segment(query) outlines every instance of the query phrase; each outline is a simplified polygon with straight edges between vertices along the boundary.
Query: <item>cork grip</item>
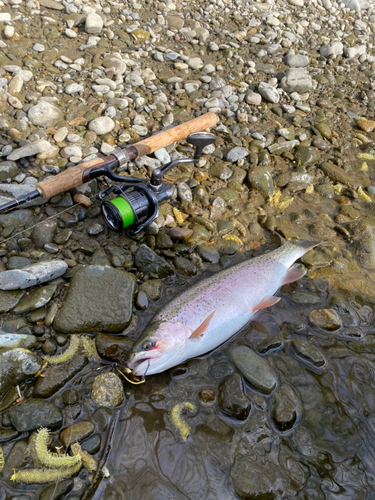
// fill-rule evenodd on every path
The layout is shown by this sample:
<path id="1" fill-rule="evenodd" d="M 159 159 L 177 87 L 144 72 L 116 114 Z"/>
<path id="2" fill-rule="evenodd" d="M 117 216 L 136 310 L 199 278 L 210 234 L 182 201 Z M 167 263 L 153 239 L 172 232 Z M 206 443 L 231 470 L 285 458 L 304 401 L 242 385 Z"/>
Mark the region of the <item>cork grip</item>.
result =
<path id="1" fill-rule="evenodd" d="M 196 132 L 201 131 L 214 126 L 217 122 L 217 117 L 215 113 L 209 112 L 199 117 L 175 127 L 154 135 L 131 146 L 132 151 L 137 152 L 136 156 L 132 155 L 131 157 L 140 157 L 151 153 L 186 137 L 190 134 Z M 62 173 L 38 183 L 36 187 L 40 191 L 42 198 L 49 198 L 63 192 L 83 184 L 83 177 L 86 170 L 94 170 L 102 166 L 108 160 L 100 158 L 83 163 L 64 171 Z"/>
<path id="2" fill-rule="evenodd" d="M 137 149 L 138 157 L 146 155 L 180 140 L 187 137 L 191 133 L 202 131 L 208 128 L 210 128 L 216 125 L 218 119 L 216 114 L 211 112 L 204 114 L 199 117 L 162 132 L 154 135 L 133 145 Z"/>

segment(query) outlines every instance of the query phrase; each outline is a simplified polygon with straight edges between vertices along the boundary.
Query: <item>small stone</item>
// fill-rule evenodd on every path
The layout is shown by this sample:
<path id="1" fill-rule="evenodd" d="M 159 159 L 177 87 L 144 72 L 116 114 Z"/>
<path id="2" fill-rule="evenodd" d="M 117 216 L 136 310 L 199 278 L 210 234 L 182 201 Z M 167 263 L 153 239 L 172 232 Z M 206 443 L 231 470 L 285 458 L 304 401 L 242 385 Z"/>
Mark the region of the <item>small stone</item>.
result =
<path id="1" fill-rule="evenodd" d="M 341 319 L 337 313 L 334 309 L 321 309 L 319 310 L 315 310 L 311 312 L 309 316 L 309 320 L 312 324 L 317 326 L 323 329 L 330 330 L 328 331 L 336 330 L 341 327 Z"/>
<path id="2" fill-rule="evenodd" d="M 81 421 L 73 424 L 60 432 L 60 441 L 66 448 L 70 445 L 75 443 L 81 441 L 90 435 L 91 435 L 94 430 L 94 426 L 91 422 L 87 421 Z"/>
<path id="3" fill-rule="evenodd" d="M 125 397 L 124 392 L 123 385 L 119 377 L 115 374 L 110 372 L 106 372 L 99 375 L 95 377 L 92 388 L 91 396 L 98 406 L 103 407 L 107 407 L 112 408 L 120 405 L 123 401 Z"/>
<path id="4" fill-rule="evenodd" d="M 115 125 L 114 121 L 109 117 L 105 116 L 101 117 L 96 118 L 89 123 L 89 130 L 93 131 L 94 132 L 98 135 L 104 135 L 110 133 L 113 129 Z"/>
<path id="5" fill-rule="evenodd" d="M 128 75 L 127 75 L 125 79 L 126 83 L 127 83 L 133 87 L 137 87 L 140 86 L 144 84 L 144 80 L 142 78 L 138 73 L 134 72 L 133 72 Z"/>
<path id="6" fill-rule="evenodd" d="M 174 260 L 174 264 L 176 268 L 179 273 L 185 276 L 193 276 L 197 274 L 197 268 L 193 263 L 192 261 L 183 257 L 176 257 Z"/>
<path id="7" fill-rule="evenodd" d="M 260 94 L 253 91 L 250 91 L 247 95 L 246 93 L 245 99 L 246 103 L 251 105 L 258 106 L 260 105 L 262 101 L 262 97 Z"/>
<path id="8" fill-rule="evenodd" d="M 101 33 L 103 26 L 103 20 L 99 14 L 93 13 L 91 13 L 87 15 L 85 25 L 85 29 L 86 33 L 93 34 Z"/>
<path id="9" fill-rule="evenodd" d="M 232 162 L 236 162 L 241 159 L 244 158 L 249 155 L 249 150 L 243 147 L 235 147 L 230 150 L 227 154 L 226 158 L 227 160 Z"/>
<path id="10" fill-rule="evenodd" d="M 55 105 L 49 102 L 45 101 L 39 101 L 36 105 L 31 107 L 28 112 L 28 117 L 30 121 L 33 125 L 40 126 L 46 128 L 52 126 L 57 122 L 63 119 L 63 112 Z M 42 141 L 35 141 L 40 143 Z"/>
<path id="11" fill-rule="evenodd" d="M 242 454 L 237 456 L 230 472 L 231 486 L 238 497 L 244 500 L 274 500 L 283 496 L 282 485 L 282 478 L 279 470 L 274 470 L 275 466 L 272 466 L 268 461 L 265 465 L 261 464 L 259 460 L 254 461 L 255 453 L 251 455 Z"/>
<path id="12" fill-rule="evenodd" d="M 357 121 L 357 127 L 361 130 L 365 131 L 367 133 L 371 133 L 375 128 L 375 121 L 373 120 L 369 120 L 363 117 L 360 117 Z"/>
<path id="13" fill-rule="evenodd" d="M 198 245 L 197 247 L 197 251 L 198 255 L 202 258 L 203 261 L 208 262 L 212 264 L 214 264 L 218 263 L 220 259 L 220 255 L 218 251 L 213 248 L 209 246 L 203 245 Z"/>
<path id="14" fill-rule="evenodd" d="M 269 84 L 265 82 L 261 82 L 258 86 L 258 91 L 261 96 L 269 102 L 274 103 L 278 103 L 280 99 L 280 96 L 276 88 Z"/>
<path id="15" fill-rule="evenodd" d="M 17 75 L 12 78 L 13 79 L 9 82 L 8 89 L 9 93 L 13 95 L 16 95 L 20 93 L 22 89 L 24 81 L 23 80 L 20 76 Z"/>
<path id="16" fill-rule="evenodd" d="M 219 407 L 222 412 L 240 421 L 246 420 L 250 412 L 251 407 L 251 403 L 244 393 L 242 379 L 240 375 L 236 373 L 234 373 L 220 382 L 218 398 Z"/>
<path id="17" fill-rule="evenodd" d="M 355 45 L 357 46 L 350 47 L 346 47 L 344 50 L 344 55 L 349 59 L 354 59 L 366 54 L 366 45 Z"/>
<path id="18" fill-rule="evenodd" d="M 321 299 L 320 298 L 318 294 L 296 290 L 296 291 L 292 292 L 292 293 L 289 297 L 292 302 L 299 305 L 313 305 L 319 303 Z"/>
<path id="19" fill-rule="evenodd" d="M 283 393 L 275 392 L 274 396 L 273 419 L 278 430 L 282 432 L 289 430 L 293 427 L 296 421 L 297 415 L 295 409 L 291 403 L 288 399 Z"/>
<path id="20" fill-rule="evenodd" d="M 269 197 L 273 195 L 274 191 L 274 186 L 272 176 L 268 168 L 269 167 L 263 167 L 261 166 L 249 171 L 248 178 L 250 184 L 252 188 L 256 189 L 261 192 L 264 196 Z"/>
<path id="21" fill-rule="evenodd" d="M 84 92 L 84 88 L 83 85 L 78 84 L 74 83 L 72 83 L 65 87 L 64 92 L 69 95 L 73 95 L 80 92 Z"/>
<path id="22" fill-rule="evenodd" d="M 334 59 L 338 56 L 342 56 L 344 49 L 343 43 L 340 41 L 334 41 L 333 43 L 329 44 L 323 44 L 320 49 L 320 55 L 328 59 Z"/>
<path id="23" fill-rule="evenodd" d="M 77 37 L 78 36 L 76 32 L 74 30 L 67 28 L 65 30 L 65 35 L 69 38 L 73 39 Z"/>
<path id="24" fill-rule="evenodd" d="M 327 362 L 325 357 L 321 351 L 315 346 L 308 342 L 301 340 L 293 340 L 292 343 L 293 348 L 298 358 L 310 365 L 320 370 L 326 366 Z"/>
<path id="25" fill-rule="evenodd" d="M 196 70 L 201 69 L 204 65 L 203 61 L 198 57 L 193 57 L 187 61 L 189 68 Z"/>
<path id="26" fill-rule="evenodd" d="M 193 234 L 193 230 L 188 228 L 183 228 L 175 227 L 177 228 L 172 228 L 169 230 L 169 234 L 173 241 L 174 240 L 179 240 L 183 239 L 188 238 Z"/>
<path id="27" fill-rule="evenodd" d="M 36 43 L 35 45 L 34 43 L 33 50 L 34 50 L 38 52 L 43 52 L 45 50 L 45 46 L 42 44 Z"/>
<path id="28" fill-rule="evenodd" d="M 247 346 L 239 346 L 232 350 L 230 354 L 231 359 L 235 366 L 242 374 L 248 382 L 261 392 L 265 394 L 270 394 L 276 386 L 276 378 L 266 360 L 260 356 Z"/>
<path id="29" fill-rule="evenodd" d="M 56 233 L 57 225 L 57 221 L 54 219 L 50 219 L 45 221 L 41 221 L 33 230 L 32 238 L 35 245 L 39 248 L 43 248 L 46 243 L 51 243 L 53 240 Z"/>
<path id="30" fill-rule="evenodd" d="M 8 178 L 9 179 L 14 177 L 17 175 L 18 169 L 17 164 L 11 161 L 0 162 L 0 182 L 6 182 Z M 4 146 L 3 151 L 3 153 L 5 148 Z M 1 191 L 1 187 L 0 185 L 0 189 Z M 10 153 L 9 151 L 8 156 Z"/>
<path id="31" fill-rule="evenodd" d="M 56 290 L 56 284 L 51 284 L 46 286 L 38 288 L 29 294 L 24 297 L 12 311 L 15 314 L 25 314 L 40 308 L 46 305 L 51 299 L 53 295 Z"/>

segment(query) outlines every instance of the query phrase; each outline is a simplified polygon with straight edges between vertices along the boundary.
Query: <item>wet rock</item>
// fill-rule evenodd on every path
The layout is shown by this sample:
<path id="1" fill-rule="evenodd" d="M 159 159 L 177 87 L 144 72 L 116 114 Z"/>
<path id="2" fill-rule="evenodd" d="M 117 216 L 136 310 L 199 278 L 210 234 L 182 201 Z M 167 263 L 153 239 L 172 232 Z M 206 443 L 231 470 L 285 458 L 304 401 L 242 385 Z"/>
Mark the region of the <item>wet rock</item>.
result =
<path id="1" fill-rule="evenodd" d="M 218 403 L 222 412 L 238 420 L 246 420 L 249 414 L 251 407 L 251 403 L 244 393 L 242 379 L 239 374 L 236 373 L 231 375 L 222 381 L 219 386 Z"/>
<path id="2" fill-rule="evenodd" d="M 298 358 L 310 365 L 318 369 L 321 369 L 325 367 L 327 363 L 326 359 L 322 352 L 315 346 L 308 342 L 301 340 L 292 340 L 292 346 Z"/>
<path id="3" fill-rule="evenodd" d="M 292 302 L 299 305 L 313 305 L 319 303 L 321 299 L 320 298 L 318 294 L 296 290 L 296 291 L 292 292 L 289 297 Z"/>
<path id="4" fill-rule="evenodd" d="M 230 356 L 233 363 L 251 385 L 262 393 L 269 394 L 273 391 L 276 386 L 276 378 L 266 360 L 260 356 L 247 346 L 239 346 L 231 351 Z"/>
<path id="5" fill-rule="evenodd" d="M 140 285 L 139 290 L 142 291 L 147 295 L 149 299 L 155 301 L 160 299 L 162 290 L 162 282 L 159 280 L 153 279 L 151 279 L 144 282 Z"/>
<path id="6" fill-rule="evenodd" d="M 174 274 L 173 268 L 166 262 L 166 260 L 159 256 L 148 247 L 145 245 L 141 245 L 141 246 L 135 255 L 135 265 L 137 269 L 145 274 L 150 274 L 154 277 L 162 279 Z"/>
<path id="7" fill-rule="evenodd" d="M 87 421 L 81 421 L 71 425 L 60 432 L 60 440 L 63 446 L 67 447 L 73 443 L 81 441 L 90 435 L 91 435 L 94 430 L 94 426 L 91 422 Z"/>
<path id="8" fill-rule="evenodd" d="M 28 350 L 23 348 L 16 348 L 10 350 L 4 351 L 0 353 L 0 396 L 4 395 L 10 388 L 17 385 L 38 372 L 42 364 L 38 356 L 37 356 Z"/>
<path id="9" fill-rule="evenodd" d="M 200 257 L 201 257 L 203 261 L 208 262 L 212 264 L 214 264 L 218 263 L 220 259 L 220 255 L 218 251 L 214 248 L 209 246 L 203 245 L 198 245 L 197 248 L 197 252 Z"/>
<path id="10" fill-rule="evenodd" d="M 315 453 L 315 449 L 312 436 L 308 428 L 302 425 L 301 425 L 296 428 L 294 432 L 293 439 L 296 445 L 298 451 L 303 455 L 309 457 L 313 456 Z"/>
<path id="11" fill-rule="evenodd" d="M 22 268 L 31 264 L 30 260 L 24 257 L 14 256 L 13 256 L 9 258 L 7 263 L 6 266 L 8 270 L 12 270 Z"/>
<path id="12" fill-rule="evenodd" d="M 315 310 L 311 312 L 309 316 L 309 320 L 312 324 L 324 329 L 331 331 L 336 330 L 341 327 L 341 321 L 340 317 L 334 309 L 321 309 L 319 310 Z"/>
<path id="13" fill-rule="evenodd" d="M 268 167 L 262 166 L 261 167 L 257 167 L 253 170 L 250 170 L 248 176 L 248 180 L 252 188 L 260 191 L 264 196 L 269 197 L 274 193 L 274 186 L 272 176 L 270 172 Z"/>
<path id="14" fill-rule="evenodd" d="M 25 293 L 24 291 L 6 291 L 0 290 L 0 313 L 3 313 L 8 311 L 15 307 L 23 297 Z"/>
<path id="15" fill-rule="evenodd" d="M 24 297 L 12 311 L 15 314 L 25 314 L 42 307 L 46 305 L 51 299 L 55 291 L 56 291 L 57 285 L 51 284 L 37 289 L 32 292 Z"/>
<path id="16" fill-rule="evenodd" d="M 173 240 L 179 240 L 183 239 L 188 238 L 193 234 L 193 230 L 188 228 L 181 228 L 177 227 L 175 228 L 171 228 L 169 232 L 170 236 Z"/>
<path id="17" fill-rule="evenodd" d="M 230 188 L 220 188 L 214 192 L 214 196 L 217 197 L 222 198 L 225 202 L 229 203 L 233 203 L 237 201 L 238 199 L 238 193 L 232 189 Z"/>
<path id="18" fill-rule="evenodd" d="M 117 336 L 101 333 L 100 333 L 95 336 L 96 348 L 100 357 L 105 360 L 115 362 L 120 365 L 125 366 L 128 358 L 128 355 L 134 343 L 130 338 L 125 337 L 121 336 Z"/>
<path id="19" fill-rule="evenodd" d="M 30 348 L 34 347 L 37 342 L 37 338 L 33 335 L 23 334 L 14 334 L 4 333 L 0 331 L 0 349 L 3 348 L 11 349 L 18 348 L 30 349 Z"/>
<path id="20" fill-rule="evenodd" d="M 253 459 L 253 455 L 238 455 L 230 472 L 231 484 L 234 491 L 242 500 L 273 500 L 279 497 L 280 486 L 282 481 L 280 480 L 270 464 L 262 465 Z"/>
<path id="21" fill-rule="evenodd" d="M 45 101 L 39 101 L 36 105 L 31 107 L 28 112 L 28 117 L 31 123 L 34 125 L 46 128 L 52 126 L 59 121 L 63 120 L 63 114 L 61 110 L 55 105 L 49 102 Z M 13 158 L 8 157 L 9 160 Z"/>
<path id="22" fill-rule="evenodd" d="M 48 377 L 38 377 L 33 392 L 33 396 L 39 398 L 48 398 L 52 396 L 80 371 L 81 371 L 88 362 L 88 358 L 81 356 L 76 356 L 63 365 L 52 365 L 48 367 Z"/>
<path id="23" fill-rule="evenodd" d="M 176 268 L 179 273 L 185 276 L 193 276 L 197 274 L 197 268 L 193 263 L 192 261 L 183 257 L 176 257 L 174 260 L 174 264 Z"/>
<path id="24" fill-rule="evenodd" d="M 39 498 L 39 500 L 62 500 L 73 488 L 74 484 L 72 479 L 68 479 L 66 480 L 60 481 L 55 484 L 48 486 L 41 491 Z M 46 2 L 54 1 L 52 0 L 41 0 Z M 56 4 L 60 6 L 62 4 Z M 39 3 L 42 4 L 42 2 Z M 58 2 L 53 2 L 56 3 Z"/>
<path id="25" fill-rule="evenodd" d="M 157 234 L 156 239 L 156 247 L 159 249 L 169 249 L 173 248 L 173 242 L 170 237 L 166 232 L 162 231 L 161 231 Z"/>
<path id="26" fill-rule="evenodd" d="M 35 245 L 39 248 L 43 248 L 45 244 L 52 242 L 56 232 L 57 224 L 56 220 L 52 219 L 52 220 L 43 221 L 34 228 L 32 238 Z"/>
<path id="27" fill-rule="evenodd" d="M 42 427 L 54 428 L 59 427 L 62 423 L 62 414 L 60 410 L 57 406 L 50 402 L 35 398 L 26 400 L 11 409 L 8 414 L 13 427 L 20 432 L 24 432 L 38 429 Z"/>
<path id="28" fill-rule="evenodd" d="M 110 408 L 118 406 L 122 403 L 125 397 L 122 383 L 120 379 L 116 374 L 109 372 L 96 376 L 92 386 L 91 396 L 98 406 L 103 407 L 110 407 Z"/>
<path id="29" fill-rule="evenodd" d="M 351 247 L 355 256 L 361 265 L 366 269 L 372 270 L 375 269 L 375 240 L 368 238 L 362 238 L 364 239 L 359 239 L 353 243 Z"/>
<path id="30" fill-rule="evenodd" d="M 286 397 L 283 393 L 275 392 L 274 396 L 273 419 L 276 426 L 279 431 L 283 432 L 291 429 L 294 425 L 296 421 L 297 415 L 295 410 L 293 406 Z"/>
<path id="31" fill-rule="evenodd" d="M 357 127 L 367 133 L 371 133 L 375 128 L 375 121 L 373 120 L 369 120 L 363 117 L 360 117 L 357 121 Z"/>
<path id="32" fill-rule="evenodd" d="M 0 274 L 0 290 L 10 290 L 23 289 L 38 285 L 62 276 L 68 268 L 66 262 L 59 260 L 48 262 L 43 262 L 35 264 L 19 269 L 5 271 Z"/>
<path id="33" fill-rule="evenodd" d="M 147 296 L 144 292 L 140 290 L 136 296 L 135 304 L 137 308 L 143 311 L 147 310 L 147 309 L 149 306 L 149 301 Z"/>
<path id="34" fill-rule="evenodd" d="M 329 163 L 320 164 L 319 167 L 333 182 L 338 182 L 342 184 L 351 188 L 358 189 L 361 185 L 361 181 L 366 179 L 364 177 L 352 172 L 347 172 L 341 168 L 333 164 L 328 162 Z M 369 186 L 369 180 L 364 184 Z"/>
<path id="35" fill-rule="evenodd" d="M 302 145 L 298 145 L 296 148 L 295 153 L 295 158 L 299 166 L 304 166 L 309 165 L 314 163 L 318 160 L 319 156 L 317 151 L 315 148 L 311 147 L 307 147 Z"/>
<path id="36" fill-rule="evenodd" d="M 135 276 L 122 270 L 99 265 L 97 266 L 88 266 L 77 271 L 73 278 L 70 288 L 65 296 L 60 309 L 53 323 L 55 330 L 65 333 L 85 332 L 90 333 L 99 331 L 108 332 L 120 332 L 129 324 L 132 316 L 132 308 L 135 291 Z"/>

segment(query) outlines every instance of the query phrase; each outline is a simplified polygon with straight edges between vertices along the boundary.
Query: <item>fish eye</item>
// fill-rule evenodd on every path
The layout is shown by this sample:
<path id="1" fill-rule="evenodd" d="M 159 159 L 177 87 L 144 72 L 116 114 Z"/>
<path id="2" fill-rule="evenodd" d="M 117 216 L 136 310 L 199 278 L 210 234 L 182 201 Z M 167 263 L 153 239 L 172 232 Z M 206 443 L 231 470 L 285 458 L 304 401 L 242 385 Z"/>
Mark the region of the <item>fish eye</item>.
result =
<path id="1" fill-rule="evenodd" d="M 148 350 L 155 346 L 155 341 L 149 340 L 145 341 L 142 345 L 142 349 L 144 350 Z"/>

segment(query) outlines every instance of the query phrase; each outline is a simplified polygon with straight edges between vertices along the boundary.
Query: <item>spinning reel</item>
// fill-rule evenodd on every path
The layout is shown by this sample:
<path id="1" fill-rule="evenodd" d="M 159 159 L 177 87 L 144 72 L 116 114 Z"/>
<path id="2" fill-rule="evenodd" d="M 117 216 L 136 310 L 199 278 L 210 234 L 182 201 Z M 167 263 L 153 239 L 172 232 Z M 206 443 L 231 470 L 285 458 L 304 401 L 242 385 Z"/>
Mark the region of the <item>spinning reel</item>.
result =
<path id="1" fill-rule="evenodd" d="M 198 163 L 205 147 L 214 143 L 216 139 L 215 135 L 207 132 L 197 132 L 189 135 L 186 139 L 187 142 L 195 147 L 195 153 L 193 158 L 181 158 L 170 162 L 159 168 L 153 170 L 150 180 L 146 185 L 145 179 L 118 176 L 111 171 L 107 171 L 105 175 L 116 181 L 123 182 L 126 180 L 126 184 L 113 187 L 99 193 L 99 199 L 104 199 L 112 193 L 118 196 L 108 201 L 103 202 L 101 209 L 104 220 L 110 229 L 117 231 L 128 229 L 130 236 L 134 236 L 140 232 L 158 216 L 158 210 L 159 204 L 170 200 L 174 192 L 174 188 L 173 184 L 163 182 L 162 179 L 165 174 L 175 166 L 186 163 Z"/>

